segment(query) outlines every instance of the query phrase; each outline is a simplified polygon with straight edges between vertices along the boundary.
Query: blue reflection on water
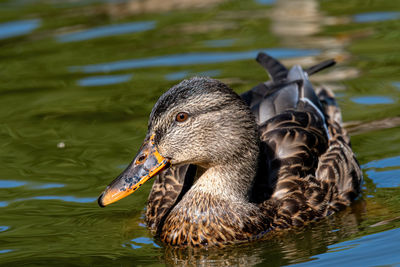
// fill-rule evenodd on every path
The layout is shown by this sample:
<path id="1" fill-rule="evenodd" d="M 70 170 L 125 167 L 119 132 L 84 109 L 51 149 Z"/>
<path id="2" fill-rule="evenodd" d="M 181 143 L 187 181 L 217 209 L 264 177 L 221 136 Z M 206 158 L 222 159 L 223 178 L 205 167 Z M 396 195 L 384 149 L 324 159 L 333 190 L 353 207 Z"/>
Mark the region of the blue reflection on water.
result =
<path id="1" fill-rule="evenodd" d="M 14 250 L 10 249 L 3 249 L 5 250 L 0 250 L 0 254 L 12 252 Z"/>
<path id="2" fill-rule="evenodd" d="M 369 178 L 371 178 L 378 188 L 389 188 L 396 187 L 400 186 L 400 169 L 396 169 L 398 170 L 383 170 L 385 171 L 370 170 L 366 171 L 367 174 Z"/>
<path id="3" fill-rule="evenodd" d="M 22 186 L 26 184 L 27 183 L 22 181 L 6 180 L 0 180 L 0 188 L 12 188 Z"/>
<path id="4" fill-rule="evenodd" d="M 3 232 L 9 229 L 9 227 L 7 226 L 0 226 L 0 232 Z"/>
<path id="5" fill-rule="evenodd" d="M 36 196 L 29 199 L 46 200 L 60 200 L 68 202 L 85 203 L 89 203 L 93 202 L 97 200 L 97 198 L 93 198 L 87 197 L 87 198 L 71 196 Z M 22 199 L 25 200 L 29 200 L 27 199 Z"/>
<path id="6" fill-rule="evenodd" d="M 364 13 L 358 14 L 353 16 L 353 20 L 356 22 L 366 23 L 369 22 L 376 22 L 390 20 L 400 19 L 400 12 L 372 12 L 368 13 Z"/>
<path id="7" fill-rule="evenodd" d="M 130 243 L 123 244 L 123 247 L 127 247 L 128 246 L 133 249 L 138 249 L 142 247 L 144 245 L 152 245 L 153 247 L 160 248 L 152 239 L 145 237 L 141 237 L 133 239 L 132 239 Z"/>
<path id="8" fill-rule="evenodd" d="M 195 73 L 196 76 L 202 76 L 215 77 L 220 75 L 221 71 L 219 70 L 208 70 L 210 71 L 206 71 Z"/>
<path id="9" fill-rule="evenodd" d="M 6 180 L 0 180 L 0 188 L 12 188 L 19 187 L 25 185 L 27 185 L 28 183 L 24 181 Z M 48 183 L 46 184 L 35 185 L 29 184 L 29 187 L 33 188 L 34 189 L 41 189 L 58 188 L 66 186 L 64 184 L 54 183 Z"/>
<path id="10" fill-rule="evenodd" d="M 47 189 L 56 188 L 60 188 L 65 186 L 64 184 L 54 183 L 46 183 L 48 184 L 36 185 L 38 186 L 33 186 L 34 189 Z"/>
<path id="11" fill-rule="evenodd" d="M 399 251 L 400 241 L 400 228 L 390 230 L 379 233 L 369 235 L 356 239 L 328 246 L 328 252 L 311 257 L 312 261 L 298 264 L 293 266 L 371 266 L 397 264 L 400 262 L 400 255 Z"/>
<path id="12" fill-rule="evenodd" d="M 97 198 L 88 197 L 84 197 L 66 196 L 33 196 L 35 197 L 24 198 L 13 200 L 12 202 L 32 200 L 59 200 L 67 202 L 82 203 L 91 203 L 97 201 Z M 0 201 L 0 207 L 4 207 L 8 206 L 9 203 L 8 202 Z"/>
<path id="13" fill-rule="evenodd" d="M 275 0 L 256 0 L 257 3 L 265 5 L 271 5 L 275 3 L 277 1 Z"/>
<path id="14" fill-rule="evenodd" d="M 179 80 L 183 79 L 189 76 L 189 71 L 178 71 L 180 72 L 175 72 L 165 75 L 165 79 L 170 81 Z"/>
<path id="15" fill-rule="evenodd" d="M 146 22 L 138 22 L 119 24 L 103 26 L 99 27 L 78 32 L 63 34 L 56 37 L 59 42 L 73 42 L 92 39 L 109 36 L 138 32 L 146 31 L 155 28 L 155 21 L 148 21 Z"/>
<path id="16" fill-rule="evenodd" d="M 400 88 L 400 82 L 393 82 L 392 85 L 398 88 L 399 90 Z"/>
<path id="17" fill-rule="evenodd" d="M 233 45 L 235 41 L 235 39 L 224 39 L 220 40 L 212 40 L 206 41 L 204 42 L 205 46 L 210 47 L 228 47 Z"/>
<path id="18" fill-rule="evenodd" d="M 396 187 L 400 185 L 400 155 L 392 157 L 376 160 L 369 162 L 361 166 L 363 169 L 367 169 L 366 173 L 367 173 L 368 177 L 372 179 L 376 186 L 380 188 L 387 188 Z M 386 170 L 383 168 L 396 168 L 391 170 Z"/>
<path id="19" fill-rule="evenodd" d="M 398 156 L 376 160 L 369 162 L 363 165 L 362 164 L 362 168 L 383 168 L 400 166 L 400 155 Z"/>
<path id="20" fill-rule="evenodd" d="M 154 242 L 149 238 L 144 237 L 140 237 L 138 238 L 137 238 L 130 240 L 137 243 L 148 244 L 153 244 Z"/>
<path id="21" fill-rule="evenodd" d="M 355 102 L 354 103 L 367 105 L 384 104 L 389 104 L 394 103 L 394 100 L 389 97 L 379 96 L 364 96 L 362 97 L 355 97 L 351 98 L 351 101 Z"/>
<path id="22" fill-rule="evenodd" d="M 14 21 L 3 23 L 0 24 L 0 40 L 3 39 L 19 36 L 27 34 L 31 32 L 35 29 L 40 26 L 40 19 L 32 19 L 30 20 L 26 20 Z"/>
<path id="23" fill-rule="evenodd" d="M 112 75 L 96 76 L 88 77 L 81 79 L 76 82 L 81 86 L 101 86 L 115 84 L 121 83 L 129 81 L 132 77 L 134 75 L 130 74 L 125 74 L 127 75 Z"/>
<path id="24" fill-rule="evenodd" d="M 149 67 L 172 66 L 194 65 L 226 62 L 249 59 L 254 59 L 257 55 L 258 52 L 265 52 L 276 58 L 287 58 L 318 55 L 321 51 L 314 49 L 291 49 L 277 48 L 275 49 L 263 49 L 238 52 L 191 53 L 171 55 L 140 59 L 135 59 L 118 61 L 84 66 L 76 66 L 70 67 L 70 71 L 81 71 L 86 73 L 103 72 L 109 72 L 121 70 L 142 68 Z"/>
<path id="25" fill-rule="evenodd" d="M 170 81 L 181 80 L 188 77 L 193 76 L 199 76 L 216 77 L 220 75 L 222 71 L 218 70 L 209 70 L 207 71 L 198 72 L 184 71 L 175 72 L 165 75 L 165 78 Z"/>

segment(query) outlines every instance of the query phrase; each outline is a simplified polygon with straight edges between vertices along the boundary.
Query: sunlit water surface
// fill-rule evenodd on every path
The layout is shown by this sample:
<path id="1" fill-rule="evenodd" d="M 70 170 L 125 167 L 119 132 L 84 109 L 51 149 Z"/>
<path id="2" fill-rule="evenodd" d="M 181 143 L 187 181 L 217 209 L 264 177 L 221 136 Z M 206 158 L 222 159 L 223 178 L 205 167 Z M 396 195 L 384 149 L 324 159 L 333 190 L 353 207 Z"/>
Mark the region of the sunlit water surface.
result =
<path id="1" fill-rule="evenodd" d="M 175 1 L 112 1 L 90 0 L 86 1 L 0 0 L 0 265 L 12 266 L 31 265 L 123 266 L 144 265 L 258 265 L 369 266 L 400 265 L 400 2 L 391 0 L 360 1 L 356 0 L 318 1 L 314 0 L 238 1 L 209 0 Z M 267 79 L 267 74 L 252 60 L 258 51 L 267 51 L 289 65 L 297 63 L 307 66 L 329 58 L 335 58 L 340 62 L 336 67 L 312 77 L 314 83 L 335 89 L 356 152 L 365 176 L 362 196 L 347 210 L 319 222 L 256 242 L 220 249 L 198 250 L 183 250 L 166 247 L 151 236 L 144 224 L 144 209 L 151 183 L 147 184 L 132 196 L 104 209 L 97 207 L 96 198 L 105 187 L 129 162 L 139 147 L 146 131 L 147 117 L 159 95 L 181 79 L 197 75 L 208 76 L 223 80 L 238 92 L 242 92 Z"/>

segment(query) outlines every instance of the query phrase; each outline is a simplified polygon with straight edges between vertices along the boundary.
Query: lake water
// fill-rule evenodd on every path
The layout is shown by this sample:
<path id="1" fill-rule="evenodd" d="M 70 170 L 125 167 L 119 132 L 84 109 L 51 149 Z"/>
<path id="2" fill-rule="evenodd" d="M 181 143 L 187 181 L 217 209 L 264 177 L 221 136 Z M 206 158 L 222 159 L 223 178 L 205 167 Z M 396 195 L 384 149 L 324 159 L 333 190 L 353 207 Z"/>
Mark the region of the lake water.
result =
<path id="1" fill-rule="evenodd" d="M 68 0 L 0 0 L 0 265 L 8 266 L 37 265 L 116 266 L 209 265 L 276 266 L 297 264 L 301 266 L 370 266 L 400 265 L 400 2 L 391 0 L 320 0 L 233 1 L 211 0 L 174 1 L 146 0 Z M 157 99 L 162 93 L 180 80 L 195 75 L 204 75 L 223 80 L 238 92 L 242 92 L 267 79 L 265 72 L 253 59 L 258 51 L 267 51 L 289 65 L 297 63 L 307 66 L 333 57 L 340 62 L 337 66 L 312 77 L 314 83 L 335 89 L 348 129 L 352 136 L 352 143 L 365 175 L 362 196 L 349 208 L 320 222 L 265 240 L 222 249 L 186 250 L 165 247 L 149 233 L 144 224 L 144 209 L 151 184 L 146 184 L 135 194 L 104 209 L 98 207 L 96 199 L 106 186 L 132 159 L 145 135 L 148 115 Z"/>

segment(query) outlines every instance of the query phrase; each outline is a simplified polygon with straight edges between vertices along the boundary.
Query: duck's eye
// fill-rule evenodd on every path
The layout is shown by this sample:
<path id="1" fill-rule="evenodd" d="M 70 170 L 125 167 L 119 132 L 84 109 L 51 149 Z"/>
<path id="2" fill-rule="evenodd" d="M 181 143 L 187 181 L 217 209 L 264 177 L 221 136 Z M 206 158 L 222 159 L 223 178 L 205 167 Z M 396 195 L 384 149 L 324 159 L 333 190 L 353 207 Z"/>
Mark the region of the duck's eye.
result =
<path id="1" fill-rule="evenodd" d="M 183 122 L 187 120 L 189 116 L 188 113 L 184 112 L 181 112 L 177 114 L 175 119 L 176 119 L 177 122 Z"/>

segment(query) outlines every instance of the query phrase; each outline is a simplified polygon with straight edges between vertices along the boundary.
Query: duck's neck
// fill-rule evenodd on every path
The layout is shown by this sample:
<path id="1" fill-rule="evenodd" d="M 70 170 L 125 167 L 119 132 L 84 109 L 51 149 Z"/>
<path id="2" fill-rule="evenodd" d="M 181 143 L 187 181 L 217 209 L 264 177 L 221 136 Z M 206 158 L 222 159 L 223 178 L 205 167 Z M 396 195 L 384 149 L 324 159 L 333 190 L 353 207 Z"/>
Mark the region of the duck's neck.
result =
<path id="1" fill-rule="evenodd" d="M 257 170 L 259 151 L 259 145 L 253 142 L 252 144 L 244 145 L 238 148 L 236 152 L 228 157 L 230 159 L 211 166 L 207 166 L 204 171 L 195 182 L 190 191 L 194 193 L 203 193 L 206 195 L 220 199 L 240 201 L 248 201 L 251 188 L 252 187 Z"/>
<path id="2" fill-rule="evenodd" d="M 249 197 L 249 193 L 256 173 L 256 161 L 244 161 L 239 163 L 219 165 L 210 167 L 205 170 L 203 174 L 199 177 L 190 190 L 194 193 L 202 193 L 206 195 L 220 199 L 223 199 L 235 201 L 248 201 Z"/>

